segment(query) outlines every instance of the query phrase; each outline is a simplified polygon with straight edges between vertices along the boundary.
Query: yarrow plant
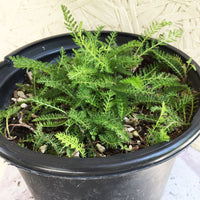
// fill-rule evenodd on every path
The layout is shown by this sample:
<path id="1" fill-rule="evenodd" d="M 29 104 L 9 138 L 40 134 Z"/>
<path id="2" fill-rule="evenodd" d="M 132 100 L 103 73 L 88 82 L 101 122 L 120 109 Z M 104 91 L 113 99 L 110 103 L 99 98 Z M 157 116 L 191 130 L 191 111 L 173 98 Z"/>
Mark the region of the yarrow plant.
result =
<path id="1" fill-rule="evenodd" d="M 132 151 L 162 142 L 169 142 L 173 137 L 174 133 L 182 133 L 189 125 L 195 110 L 197 98 L 194 91 L 187 83 L 188 71 L 195 69 L 190 60 L 185 64 L 178 56 L 162 51 L 160 47 L 177 40 L 183 34 L 181 29 L 171 31 L 167 34 L 161 34 L 157 40 L 151 39 L 152 35 L 160 31 L 163 27 L 170 26 L 171 22 L 164 20 L 160 22 L 153 22 L 150 26 L 138 40 L 133 40 L 122 45 L 117 45 L 117 32 L 111 32 L 105 41 L 101 40 L 101 32 L 103 27 L 98 27 L 96 32 L 88 32 L 82 28 L 82 24 L 75 21 L 67 7 L 62 6 L 66 28 L 71 32 L 74 42 L 79 48 L 73 50 L 73 56 L 68 56 L 61 47 L 60 58 L 56 64 L 48 63 L 17 56 L 10 58 L 16 68 L 26 69 L 26 80 L 24 84 L 18 84 L 18 88 L 15 92 L 15 96 L 7 109 L 0 111 L 1 133 L 11 140 L 26 148 L 44 153 L 55 154 L 59 156 L 78 157 L 88 157 L 105 156 Z"/>

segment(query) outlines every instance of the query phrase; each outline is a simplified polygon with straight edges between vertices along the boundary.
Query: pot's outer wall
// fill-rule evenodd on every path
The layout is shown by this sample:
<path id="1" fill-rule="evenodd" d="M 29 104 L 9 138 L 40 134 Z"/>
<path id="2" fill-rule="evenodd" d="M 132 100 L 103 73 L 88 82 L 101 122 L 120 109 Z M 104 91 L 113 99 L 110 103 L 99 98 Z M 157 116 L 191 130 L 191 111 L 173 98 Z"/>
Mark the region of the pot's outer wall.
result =
<path id="1" fill-rule="evenodd" d="M 200 130 L 200 109 L 193 119 L 190 128 L 180 136 L 172 141 L 158 144 L 148 148 L 133 152 L 121 155 L 117 155 L 105 158 L 87 158 L 83 159 L 71 158 L 60 158 L 56 156 L 42 154 L 22 148 L 6 139 L 0 135 L 0 155 L 11 163 L 19 168 L 21 173 L 26 181 L 36 200 L 88 200 L 92 199 L 105 200 L 155 200 L 160 199 L 169 175 L 175 156 L 198 137 Z M 0 109 L 4 109 L 8 104 L 17 82 L 23 82 L 24 76 L 24 71 L 13 68 L 12 62 L 9 60 L 9 56 L 19 55 L 47 62 L 51 62 L 55 63 L 59 56 L 61 46 L 63 46 L 67 54 L 72 55 L 72 48 L 77 48 L 70 35 L 66 34 L 42 40 L 22 48 L 11 54 L 6 57 L 4 62 L 0 64 Z M 192 62 L 197 68 L 197 72 L 190 72 L 189 79 L 195 88 L 200 89 L 200 68 L 194 61 Z M 120 45 L 134 39 L 138 39 L 138 35 L 123 33 L 118 33 L 117 42 Z M 164 49 L 170 52 L 179 54 L 185 62 L 190 57 L 173 47 L 168 45 Z M 102 32 L 101 38 L 103 41 L 109 32 Z"/>
<path id="2" fill-rule="evenodd" d="M 159 165 L 154 166 L 149 168 L 138 171 L 134 171 L 127 173 L 108 176 L 94 177 L 88 177 L 77 179 L 66 177 L 61 178 L 53 176 L 47 176 L 44 174 L 34 174 L 20 169 L 20 173 L 21 173 L 35 199 L 36 200 L 160 200 L 161 198 L 170 173 L 172 167 L 174 163 L 175 157 Z"/>

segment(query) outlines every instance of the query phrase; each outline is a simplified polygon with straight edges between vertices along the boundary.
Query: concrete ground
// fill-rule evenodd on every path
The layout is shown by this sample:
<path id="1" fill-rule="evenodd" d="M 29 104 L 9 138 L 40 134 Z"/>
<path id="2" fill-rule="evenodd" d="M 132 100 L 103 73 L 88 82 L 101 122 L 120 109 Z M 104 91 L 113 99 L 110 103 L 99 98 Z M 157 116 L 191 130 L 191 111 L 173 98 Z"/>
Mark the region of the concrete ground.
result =
<path id="1" fill-rule="evenodd" d="M 176 160 L 170 175 L 162 200 L 199 200 L 200 198 L 200 152 L 190 147 L 182 152 L 183 153 L 179 154 Z"/>
<path id="2" fill-rule="evenodd" d="M 99 25 L 105 25 L 105 30 L 114 30 L 140 34 L 152 21 L 165 19 L 168 21 L 172 21 L 175 28 L 182 28 L 184 32 L 183 36 L 178 42 L 173 45 L 187 53 L 190 56 L 198 63 L 200 63 L 200 0 L 193 1 L 177 0 L 166 0 L 168 1 L 153 0 L 149 1 L 145 0 L 129 0 L 125 1 L 119 0 L 97 0 L 93 1 L 85 0 L 62 0 L 56 1 L 42 0 L 5 0 L 7 1 L 0 0 L 0 61 L 4 60 L 4 56 L 16 49 L 22 46 L 37 40 L 57 34 L 66 33 L 65 27 L 63 23 L 63 16 L 60 7 L 61 4 L 67 5 L 72 12 L 75 18 L 79 21 L 83 21 L 85 30 L 94 30 Z M 164 194 L 162 200 L 200 200 L 200 136 L 192 145 L 195 149 L 190 147 L 178 156 L 171 174 Z M 20 175 L 15 167 L 6 164 L 0 158 L 0 200 L 28 200 L 33 199 Z"/>
<path id="3" fill-rule="evenodd" d="M 185 150 L 180 154 L 178 155 L 173 168 L 165 190 L 162 200 L 199 200 L 200 196 L 200 152 L 190 147 Z M 7 164 L 0 158 L 0 199 L 3 200 L 34 200 L 34 199 L 28 189 L 17 169 L 17 168 Z"/>

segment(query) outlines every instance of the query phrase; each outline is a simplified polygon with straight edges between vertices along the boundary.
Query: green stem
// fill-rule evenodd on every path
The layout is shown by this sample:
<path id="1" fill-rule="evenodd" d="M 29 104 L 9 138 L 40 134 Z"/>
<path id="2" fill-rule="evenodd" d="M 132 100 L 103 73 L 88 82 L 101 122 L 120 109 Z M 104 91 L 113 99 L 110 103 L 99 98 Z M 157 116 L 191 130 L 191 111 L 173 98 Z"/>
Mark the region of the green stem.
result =
<path id="1" fill-rule="evenodd" d="M 34 68 L 33 70 L 33 93 L 35 97 L 36 95 L 36 73 Z"/>
<path id="2" fill-rule="evenodd" d="M 7 115 L 6 120 L 6 127 L 7 133 L 9 138 L 11 138 L 11 137 L 8 124 L 9 117 Z"/>
<path id="3" fill-rule="evenodd" d="M 193 114 L 194 106 L 194 101 L 192 99 L 191 106 L 191 110 L 190 108 L 191 111 L 189 117 L 187 121 L 189 123 L 191 120 Z"/>

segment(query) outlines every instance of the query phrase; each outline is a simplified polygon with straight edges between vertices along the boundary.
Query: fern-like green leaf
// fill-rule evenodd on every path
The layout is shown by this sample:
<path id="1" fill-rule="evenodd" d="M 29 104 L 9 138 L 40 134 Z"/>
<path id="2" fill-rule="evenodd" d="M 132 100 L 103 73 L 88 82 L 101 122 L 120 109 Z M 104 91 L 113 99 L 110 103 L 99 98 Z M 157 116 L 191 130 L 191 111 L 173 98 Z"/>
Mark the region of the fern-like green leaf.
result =
<path id="1" fill-rule="evenodd" d="M 103 106 L 104 104 L 104 109 L 105 113 L 106 113 L 110 112 L 112 107 L 114 103 L 113 101 L 113 97 L 115 94 L 113 91 L 109 90 L 105 95 L 104 101 Z"/>
<path id="2" fill-rule="evenodd" d="M 107 148 L 113 148 L 117 149 L 120 144 L 121 146 L 123 142 L 120 137 L 117 136 L 114 132 L 110 131 L 109 132 L 105 132 L 104 134 L 99 135 L 99 138 L 104 145 L 106 145 Z"/>
<path id="3" fill-rule="evenodd" d="M 55 106 L 53 102 L 48 100 L 36 97 L 31 97 L 33 98 L 29 98 L 27 101 L 35 103 L 37 105 L 42 106 L 53 109 L 54 110 L 62 113 L 66 115 L 68 114 L 67 112 L 57 106 Z"/>
<path id="4" fill-rule="evenodd" d="M 18 113 L 21 108 L 22 107 L 12 107 L 14 106 L 7 108 L 7 109 L 4 113 L 4 117 L 8 117 L 9 118 L 17 113 Z"/>
<path id="5" fill-rule="evenodd" d="M 123 142 L 127 141 L 129 140 L 129 136 L 124 130 L 124 126 L 119 118 L 114 117 L 112 113 L 104 113 L 102 114 L 96 114 L 93 119 L 94 123 L 101 127 L 103 127 L 108 130 L 116 133 L 116 136 L 120 137 Z"/>
<path id="6" fill-rule="evenodd" d="M 52 64 L 50 63 L 44 63 L 40 61 L 35 60 L 27 58 L 28 57 L 22 57 L 16 56 L 14 57 L 9 57 L 9 58 L 13 63 L 16 69 L 17 68 L 26 69 L 28 71 L 33 69 L 35 70 L 39 70 L 49 74 L 53 73 L 54 70 L 52 68 Z M 52 70 L 49 70 L 50 69 Z"/>
<path id="7" fill-rule="evenodd" d="M 61 7 L 64 15 L 66 28 L 73 33 L 73 36 L 76 36 L 76 32 L 78 32 L 78 34 L 79 34 L 82 28 L 82 23 L 81 23 L 78 25 L 74 18 L 73 18 L 71 13 L 69 9 L 66 6 L 62 5 Z"/>
<path id="8" fill-rule="evenodd" d="M 80 142 L 78 138 L 69 134 L 65 133 L 58 133 L 57 132 L 56 137 L 65 147 L 76 150 L 77 151 L 79 151 L 82 157 L 86 157 L 86 153 L 84 148 L 84 144 Z"/>
<path id="9" fill-rule="evenodd" d="M 89 130 L 90 128 L 90 124 L 89 120 L 88 120 L 85 112 L 81 111 L 79 112 L 74 109 L 71 108 L 69 112 L 69 118 L 73 119 L 75 124 L 77 124 L 77 125 L 82 127 L 84 129 Z"/>
<path id="10" fill-rule="evenodd" d="M 180 60 L 169 54 L 161 51 L 159 50 L 155 50 L 155 49 L 151 51 L 155 54 L 155 55 L 157 59 L 165 63 L 166 65 L 167 63 L 168 68 L 172 70 L 178 77 L 182 79 L 184 78 L 184 74 L 182 66 L 182 63 L 180 63 Z"/>
<path id="11" fill-rule="evenodd" d="M 37 122 L 42 121 L 57 120 L 65 119 L 68 117 L 66 115 L 58 113 L 49 113 L 51 114 L 42 115 L 37 118 L 36 118 L 32 121 Z"/>
<path id="12" fill-rule="evenodd" d="M 138 76 L 132 76 L 132 77 L 125 79 L 121 80 L 120 82 L 125 84 L 129 84 L 136 88 L 136 89 L 141 90 L 143 89 L 143 84 L 144 86 L 143 80 Z"/>

